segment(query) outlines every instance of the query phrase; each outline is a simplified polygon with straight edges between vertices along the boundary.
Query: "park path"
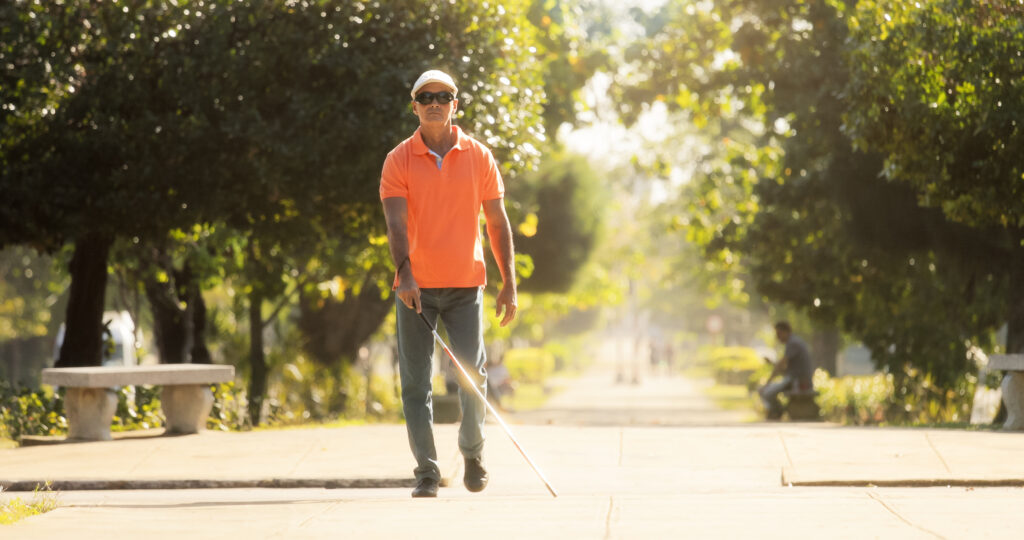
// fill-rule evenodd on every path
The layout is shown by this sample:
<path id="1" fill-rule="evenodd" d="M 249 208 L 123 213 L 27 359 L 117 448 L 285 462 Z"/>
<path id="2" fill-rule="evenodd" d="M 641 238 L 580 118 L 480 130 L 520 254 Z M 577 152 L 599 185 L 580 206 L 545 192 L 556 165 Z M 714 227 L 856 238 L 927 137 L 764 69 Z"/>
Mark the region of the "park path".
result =
<path id="1" fill-rule="evenodd" d="M 702 387 L 711 383 L 670 374 L 663 368 L 657 370 L 643 364 L 624 366 L 620 359 L 608 354 L 600 357 L 583 374 L 574 378 L 560 378 L 552 382 L 552 386 L 561 389 L 538 410 L 509 414 L 510 420 L 516 423 L 533 424 L 603 426 L 710 426 L 735 425 L 748 420 L 751 415 L 740 411 L 726 411 L 719 408 L 702 392 Z M 633 368 L 637 375 L 634 381 Z"/>
<path id="2" fill-rule="evenodd" d="M 455 478 L 437 500 L 410 500 L 408 486 L 363 489 L 278 488 L 72 491 L 59 493 L 60 509 L 0 529 L 0 538 L 109 538 L 112 534 L 164 538 L 503 538 L 979 538 L 1019 538 L 1024 526 L 1024 434 L 955 431 L 845 428 L 823 424 L 745 424 L 712 409 L 693 381 L 643 374 L 637 385 L 616 383 L 616 365 L 598 362 L 581 377 L 564 381 L 566 389 L 532 417 L 515 415 L 514 433 L 561 494 L 553 499 L 497 426 L 489 426 L 486 456 L 492 480 L 484 494 L 468 494 Z M 0 451 L 0 480 L 14 471 L 37 474 L 56 469 L 65 477 L 154 478 L 161 474 L 183 478 L 261 479 L 281 475 L 297 478 L 354 478 L 388 487 L 408 476 L 411 462 L 401 425 L 199 435 Z M 454 458 L 454 426 L 438 426 L 439 451 Z M 910 486 L 923 479 L 938 487 L 872 487 L 876 485 Z M 805 487 L 803 483 L 838 481 L 838 487 Z M 32 496 L 5 492 L 0 497 Z"/>

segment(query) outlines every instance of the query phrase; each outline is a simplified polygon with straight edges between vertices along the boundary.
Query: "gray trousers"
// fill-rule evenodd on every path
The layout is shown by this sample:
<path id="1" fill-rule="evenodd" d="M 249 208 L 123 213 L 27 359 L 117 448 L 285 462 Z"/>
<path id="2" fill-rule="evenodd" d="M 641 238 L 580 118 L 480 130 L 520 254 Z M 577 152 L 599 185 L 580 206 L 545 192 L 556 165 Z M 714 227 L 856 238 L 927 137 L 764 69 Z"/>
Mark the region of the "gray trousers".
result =
<path id="1" fill-rule="evenodd" d="M 431 373 L 434 342 L 432 334 L 415 311 L 396 298 L 397 334 L 403 406 L 410 446 L 417 463 L 414 471 L 417 481 L 426 478 L 440 479 L 436 450 L 433 434 L 432 389 Z M 482 319 L 483 287 L 460 288 L 421 289 L 421 302 L 423 314 L 436 327 L 438 317 L 444 324 L 452 351 L 486 396 L 486 377 Z M 461 452 L 466 459 L 478 458 L 482 453 L 484 441 L 483 428 L 486 412 L 485 406 L 470 389 L 461 387 L 465 383 L 461 380 L 459 392 L 462 414 L 458 443 Z M 450 362 L 445 353 L 442 362 Z"/>
<path id="2" fill-rule="evenodd" d="M 794 379 L 788 375 L 784 375 L 781 380 L 766 385 L 759 390 L 760 395 L 764 404 L 766 411 L 770 413 L 777 413 L 781 414 L 782 410 L 782 405 L 778 398 L 779 394 L 791 389 L 793 386 Z"/>

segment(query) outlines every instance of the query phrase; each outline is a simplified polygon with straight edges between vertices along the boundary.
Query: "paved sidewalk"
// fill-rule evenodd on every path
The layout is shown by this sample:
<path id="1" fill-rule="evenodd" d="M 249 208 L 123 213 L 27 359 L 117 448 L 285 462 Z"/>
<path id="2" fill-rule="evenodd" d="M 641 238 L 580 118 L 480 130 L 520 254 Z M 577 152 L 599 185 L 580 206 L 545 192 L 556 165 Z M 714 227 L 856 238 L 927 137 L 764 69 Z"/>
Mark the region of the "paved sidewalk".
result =
<path id="1" fill-rule="evenodd" d="M 0 485 L 9 490 L 32 490 L 40 482 L 53 481 L 55 489 L 163 489 L 259 487 L 315 487 L 336 488 L 359 487 L 410 487 L 414 485 L 412 470 L 415 465 L 409 448 L 404 425 L 370 425 L 339 428 L 319 428 L 257 431 L 240 433 L 206 432 L 195 435 L 162 437 L 154 436 L 111 441 L 71 443 L 0 450 Z M 454 425 L 439 425 L 434 431 L 440 459 L 446 477 L 456 473 L 457 433 Z"/>
<path id="2" fill-rule="evenodd" d="M 561 495 L 554 500 L 497 426 L 489 426 L 486 456 L 492 480 L 484 494 L 469 494 L 457 479 L 435 500 L 409 499 L 412 461 L 402 425 L 390 425 L 223 434 L 62 445 L 0 451 L 0 477 L 144 481 L 184 479 L 213 481 L 334 479 L 339 484 L 397 486 L 372 489 L 267 488 L 118 491 L 61 491 L 59 509 L 0 530 L 0 538 L 108 538 L 114 530 L 156 538 L 399 538 L 651 538 L 818 537 L 841 538 L 1019 538 L 1024 526 L 1024 488 L 974 486 L 1024 486 L 1024 434 L 910 429 L 844 428 L 826 424 L 742 424 L 727 414 L 707 423 L 715 412 L 691 382 L 650 377 L 637 385 L 616 385 L 607 371 L 597 368 L 555 397 L 544 415 L 512 415 L 513 427 L 524 448 L 542 468 Z M 455 458 L 455 426 L 438 426 L 438 449 Z M 24 493 L 3 493 L 0 497 L 32 497 Z M 621 426 L 600 420 L 609 413 Z M 807 487 L 803 484 L 826 484 L 844 487 Z M 669 403 L 689 403 L 674 411 Z M 871 487 L 940 485 L 944 487 Z"/>

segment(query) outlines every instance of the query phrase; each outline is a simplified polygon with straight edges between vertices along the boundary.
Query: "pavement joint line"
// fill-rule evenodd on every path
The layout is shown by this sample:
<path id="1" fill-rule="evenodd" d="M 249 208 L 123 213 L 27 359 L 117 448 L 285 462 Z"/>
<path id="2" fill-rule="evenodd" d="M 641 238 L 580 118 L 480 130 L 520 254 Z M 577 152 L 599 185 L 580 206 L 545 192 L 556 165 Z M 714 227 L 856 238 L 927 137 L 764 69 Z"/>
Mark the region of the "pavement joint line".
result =
<path id="1" fill-rule="evenodd" d="M 914 523 L 905 517 L 889 504 L 880 496 L 871 492 L 867 492 L 868 497 L 874 500 L 880 504 L 889 512 L 907 525 L 938 539 L 945 540 L 945 537 L 933 531 Z"/>
<path id="2" fill-rule="evenodd" d="M 784 435 L 781 431 L 777 433 L 785 454 L 790 467 L 794 467 L 794 463 L 784 437 Z"/>
<path id="3" fill-rule="evenodd" d="M 946 470 L 947 473 L 952 474 L 952 471 L 948 464 L 941 454 L 936 446 L 932 440 L 929 433 L 925 432 L 924 435 L 927 442 Z"/>
<path id="4" fill-rule="evenodd" d="M 132 474 L 148 460 L 153 457 L 156 452 L 160 450 L 160 447 L 154 446 L 145 456 L 135 462 L 135 464 L 129 469 L 128 473 Z"/>
<path id="5" fill-rule="evenodd" d="M 318 439 L 313 442 L 316 444 L 311 444 L 306 450 L 300 458 L 296 460 L 294 464 L 287 474 L 291 475 L 294 474 L 299 467 L 308 457 L 312 453 L 314 449 L 320 446 L 320 440 Z"/>
<path id="6" fill-rule="evenodd" d="M 609 502 L 608 509 L 606 514 L 605 527 L 605 533 L 604 538 L 607 539 L 611 538 L 611 526 L 612 518 L 614 507 L 614 496 L 609 496 Z"/>
<path id="7" fill-rule="evenodd" d="M 325 508 L 319 511 L 313 513 L 299 524 L 298 528 L 301 529 L 309 524 L 313 520 L 318 517 L 323 515 L 327 515 L 341 505 L 341 501 L 334 501 Z"/>

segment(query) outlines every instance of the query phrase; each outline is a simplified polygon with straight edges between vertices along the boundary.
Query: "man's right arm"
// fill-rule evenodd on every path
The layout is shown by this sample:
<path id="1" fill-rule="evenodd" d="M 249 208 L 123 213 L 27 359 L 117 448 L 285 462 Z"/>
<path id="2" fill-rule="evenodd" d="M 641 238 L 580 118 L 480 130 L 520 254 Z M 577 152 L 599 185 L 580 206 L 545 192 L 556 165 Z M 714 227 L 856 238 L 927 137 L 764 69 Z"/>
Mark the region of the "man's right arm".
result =
<path id="1" fill-rule="evenodd" d="M 401 197 L 391 197 L 382 199 L 386 221 L 390 253 L 398 271 L 397 274 L 398 284 L 396 288 L 396 293 L 401 301 L 411 309 L 415 309 L 418 313 L 422 311 L 420 300 L 420 291 L 413 274 L 409 257 L 408 224 L 408 211 L 406 198 Z"/>

